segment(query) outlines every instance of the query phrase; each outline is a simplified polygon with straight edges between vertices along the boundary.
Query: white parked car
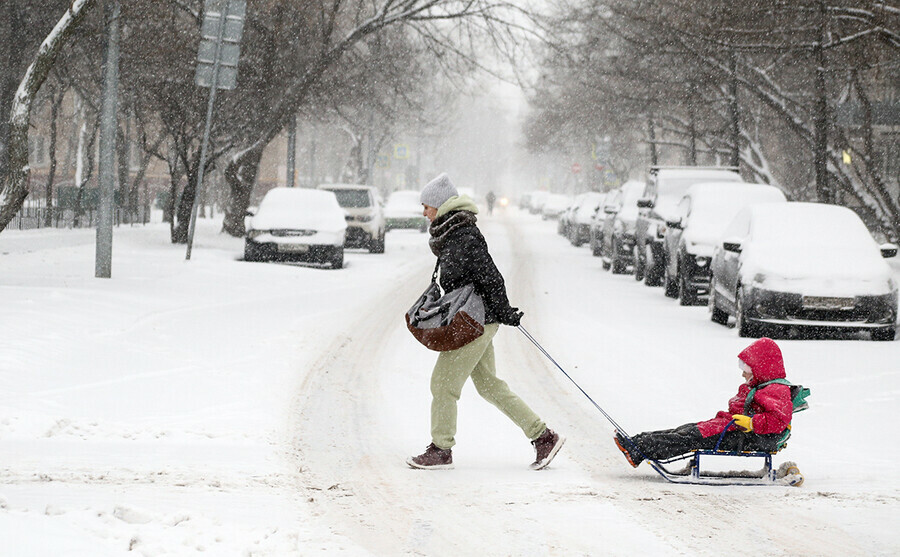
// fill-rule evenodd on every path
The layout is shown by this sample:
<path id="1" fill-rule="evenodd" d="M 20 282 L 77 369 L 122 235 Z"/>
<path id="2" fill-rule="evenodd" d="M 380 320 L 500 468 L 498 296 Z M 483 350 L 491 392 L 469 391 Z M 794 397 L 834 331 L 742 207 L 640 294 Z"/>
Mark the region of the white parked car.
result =
<path id="1" fill-rule="evenodd" d="M 563 212 L 571 205 L 572 200 L 569 196 L 561 194 L 549 194 L 541 208 L 541 215 L 544 220 L 553 219 L 558 219 Z"/>
<path id="2" fill-rule="evenodd" d="M 429 224 L 423 214 L 423 207 L 420 201 L 420 192 L 411 190 L 399 190 L 390 194 L 384 209 L 387 230 L 398 229 L 417 229 L 424 233 L 427 229 Z"/>
<path id="3" fill-rule="evenodd" d="M 372 253 L 383 253 L 385 248 L 385 235 L 386 229 L 383 208 L 383 201 L 377 189 L 371 186 L 348 184 L 323 184 L 318 187 L 335 193 L 339 204 L 347 212 L 347 221 L 348 227 L 345 242 L 345 248 L 362 248 L 367 249 Z"/>
<path id="4" fill-rule="evenodd" d="M 244 257 L 245 261 L 301 260 L 325 263 L 336 269 L 343 267 L 344 243 L 347 226 L 345 218 L 346 214 L 341 208 L 332 192 L 301 188 L 277 187 L 266 193 L 255 215 L 250 218 L 246 236 Z"/>
<path id="5" fill-rule="evenodd" d="M 711 257 L 726 228 L 740 210 L 754 203 L 787 203 L 786 198 L 782 191 L 774 186 L 762 184 L 726 183 L 711 182 L 692 185 L 677 206 L 675 218 L 666 221 L 665 244 L 665 256 L 666 264 L 664 289 L 667 296 L 679 299 L 681 305 L 694 305 L 700 301 L 700 296 L 708 295 Z"/>
<path id="6" fill-rule="evenodd" d="M 590 240 L 590 228 L 593 217 L 604 203 L 607 193 L 592 192 L 588 192 L 581 195 L 577 198 L 569 220 L 569 226 L 568 230 L 570 243 L 575 246 L 580 246 Z"/>
<path id="7" fill-rule="evenodd" d="M 874 340 L 894 340 L 898 309 L 898 288 L 891 269 L 882 258 L 896 256 L 898 246 L 890 244 L 878 245 L 856 213 L 845 207 L 812 203 L 778 203 L 754 205 L 743 209 L 729 225 L 713 257 L 711 290 L 709 305 L 712 321 L 725 324 L 730 314 L 735 316 L 740 336 L 756 336 L 767 328 L 826 328 L 842 330 L 868 330 Z"/>

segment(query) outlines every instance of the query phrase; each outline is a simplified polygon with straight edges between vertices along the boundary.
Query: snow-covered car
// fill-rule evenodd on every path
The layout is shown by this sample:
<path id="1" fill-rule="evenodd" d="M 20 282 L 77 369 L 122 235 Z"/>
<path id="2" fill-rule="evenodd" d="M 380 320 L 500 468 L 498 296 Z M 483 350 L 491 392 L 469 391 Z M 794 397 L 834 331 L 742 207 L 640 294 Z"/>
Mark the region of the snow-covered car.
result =
<path id="1" fill-rule="evenodd" d="M 550 194 L 549 192 L 541 190 L 532 192 L 529 198 L 529 204 L 528 209 L 531 214 L 541 214 L 544 205 Z"/>
<path id="2" fill-rule="evenodd" d="M 266 193 L 255 214 L 250 218 L 245 240 L 244 261 L 296 260 L 312 261 L 328 264 L 337 270 L 343 266 L 345 233 L 347 228 L 345 213 L 338 204 L 336 197 L 332 192 L 301 188 L 276 187 Z"/>
<path id="3" fill-rule="evenodd" d="M 348 226 L 345 241 L 345 248 L 362 248 L 367 249 L 372 253 L 383 253 L 385 248 L 385 223 L 382 199 L 377 189 L 371 186 L 348 184 L 322 184 L 319 189 L 330 191 L 336 195 L 338 203 L 347 212 L 347 222 Z"/>
<path id="4" fill-rule="evenodd" d="M 649 170 L 645 192 L 639 203 L 640 210 L 635 229 L 635 260 L 634 269 L 635 279 L 639 281 L 643 280 L 647 286 L 657 286 L 662 284 L 666 265 L 663 239 L 665 235 L 665 221 L 674 218 L 677 205 L 689 187 L 696 183 L 716 182 L 729 183 L 743 181 L 736 167 L 702 167 L 690 166 L 678 167 L 652 166 Z"/>
<path id="5" fill-rule="evenodd" d="M 424 233 L 427 229 L 429 224 L 423 214 L 423 207 L 420 201 L 420 192 L 412 190 L 399 190 L 390 194 L 384 208 L 386 230 L 399 229 L 417 229 Z"/>
<path id="6" fill-rule="evenodd" d="M 692 185 L 678 205 L 675 219 L 667 221 L 665 240 L 666 269 L 664 283 L 664 289 L 667 296 L 679 299 L 681 305 L 694 305 L 700 301 L 700 297 L 708 294 L 709 286 L 711 257 L 726 228 L 740 210 L 754 203 L 783 203 L 787 201 L 782 191 L 772 185 L 710 182 Z"/>
<path id="7" fill-rule="evenodd" d="M 637 203 L 645 189 L 645 183 L 641 181 L 628 181 L 618 189 L 613 197 L 609 197 L 608 204 L 615 206 L 615 211 L 607 212 L 599 242 L 599 251 L 602 258 L 602 265 L 604 269 L 612 269 L 613 274 L 621 274 L 627 272 L 628 266 L 634 263 L 635 228 L 638 212 Z"/>
<path id="8" fill-rule="evenodd" d="M 576 246 L 580 246 L 590 240 L 590 228 L 592 219 L 604 203 L 606 197 L 606 193 L 593 192 L 587 192 L 579 196 L 576 200 L 574 207 L 568 220 L 568 237 L 572 245 Z"/>
<path id="9" fill-rule="evenodd" d="M 561 214 L 571 205 L 572 200 L 569 196 L 562 194 L 549 194 L 546 199 L 541 208 L 541 215 L 544 220 L 553 219 L 558 219 Z"/>
<path id="10" fill-rule="evenodd" d="M 709 304 L 712 321 L 723 324 L 734 314 L 739 336 L 758 336 L 765 328 L 827 328 L 841 330 L 868 330 L 874 340 L 892 340 L 895 336 L 898 308 L 898 286 L 892 276 L 892 270 L 882 258 L 896 256 L 898 246 L 891 244 L 878 245 L 856 213 L 845 207 L 812 203 L 771 203 L 752 205 L 741 210 L 727 228 L 713 256 Z"/>

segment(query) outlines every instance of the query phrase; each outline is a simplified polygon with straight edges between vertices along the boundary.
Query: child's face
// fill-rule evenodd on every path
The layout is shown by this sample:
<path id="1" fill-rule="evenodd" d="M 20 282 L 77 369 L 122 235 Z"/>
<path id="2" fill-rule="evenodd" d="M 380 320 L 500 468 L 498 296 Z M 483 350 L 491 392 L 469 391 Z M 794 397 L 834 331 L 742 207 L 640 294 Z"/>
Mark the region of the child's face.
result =
<path id="1" fill-rule="evenodd" d="M 753 378 L 753 374 L 751 370 L 745 370 L 742 372 L 742 376 L 745 380 L 745 382 L 748 382 Z"/>

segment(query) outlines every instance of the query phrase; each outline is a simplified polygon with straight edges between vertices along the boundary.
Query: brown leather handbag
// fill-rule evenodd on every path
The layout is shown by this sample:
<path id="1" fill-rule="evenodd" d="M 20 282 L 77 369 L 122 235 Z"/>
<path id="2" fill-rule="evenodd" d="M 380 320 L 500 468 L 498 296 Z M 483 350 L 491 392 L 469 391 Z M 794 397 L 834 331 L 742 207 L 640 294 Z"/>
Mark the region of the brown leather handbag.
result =
<path id="1" fill-rule="evenodd" d="M 442 295 L 442 291 L 437 283 L 437 277 L 440 260 L 437 261 L 431 283 L 408 311 L 405 317 L 408 328 L 415 338 L 427 348 L 440 352 L 458 349 L 481 336 L 484 331 L 485 310 L 483 301 L 480 295 L 476 293 L 472 283 Z"/>

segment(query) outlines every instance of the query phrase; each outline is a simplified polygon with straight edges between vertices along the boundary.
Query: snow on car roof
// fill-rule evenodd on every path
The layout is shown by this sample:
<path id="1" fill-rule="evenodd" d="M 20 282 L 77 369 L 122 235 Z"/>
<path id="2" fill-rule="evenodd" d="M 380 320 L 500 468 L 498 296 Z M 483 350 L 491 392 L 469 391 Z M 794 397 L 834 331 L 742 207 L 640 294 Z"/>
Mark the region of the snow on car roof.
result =
<path id="1" fill-rule="evenodd" d="M 338 204 L 335 194 L 330 191 L 316 189 L 276 187 L 266 193 L 255 216 L 251 217 L 253 229 L 298 228 L 306 228 L 328 230 L 339 229 L 346 226 L 345 213 Z"/>
<path id="2" fill-rule="evenodd" d="M 725 182 L 730 183 L 743 181 L 740 175 L 732 170 L 707 168 L 701 169 L 687 167 L 685 168 L 662 168 L 658 170 L 657 189 L 657 194 L 661 196 L 676 195 L 680 196 L 687 188 L 693 184 L 705 182 Z"/>
<path id="3" fill-rule="evenodd" d="M 386 207 L 390 207 L 407 208 L 412 207 L 421 212 L 420 193 L 421 192 L 413 190 L 399 190 L 390 194 L 386 203 Z"/>

